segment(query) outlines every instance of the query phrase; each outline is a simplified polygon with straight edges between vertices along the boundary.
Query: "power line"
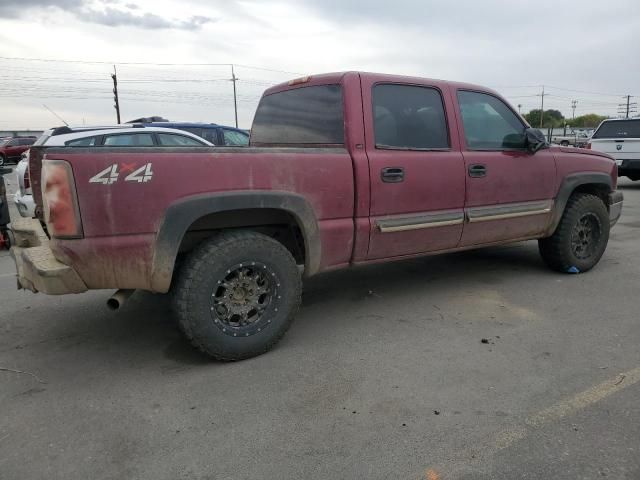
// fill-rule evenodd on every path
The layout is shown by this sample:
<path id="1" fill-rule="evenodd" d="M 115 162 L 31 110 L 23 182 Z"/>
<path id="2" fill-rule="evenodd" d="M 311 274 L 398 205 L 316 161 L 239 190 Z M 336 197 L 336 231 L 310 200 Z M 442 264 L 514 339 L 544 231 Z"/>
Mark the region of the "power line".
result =
<path id="1" fill-rule="evenodd" d="M 619 107 L 618 113 L 623 115 L 627 118 L 629 118 L 630 114 L 637 112 L 636 106 L 637 108 L 637 102 L 631 102 L 632 95 L 627 95 L 622 98 L 626 99 L 626 103 L 618 104 L 618 109 Z"/>
<path id="2" fill-rule="evenodd" d="M 299 72 L 294 72 L 249 65 L 226 63 L 165 63 L 143 62 L 125 62 L 103 61 L 71 60 L 51 59 L 20 57 L 14 57 L 0 56 L 0 59 L 5 60 L 30 61 L 35 62 L 62 63 L 70 63 L 92 65 L 132 65 L 155 66 L 224 66 L 229 67 L 233 65 L 244 68 L 266 71 L 277 73 L 283 73 L 297 75 L 303 75 Z"/>

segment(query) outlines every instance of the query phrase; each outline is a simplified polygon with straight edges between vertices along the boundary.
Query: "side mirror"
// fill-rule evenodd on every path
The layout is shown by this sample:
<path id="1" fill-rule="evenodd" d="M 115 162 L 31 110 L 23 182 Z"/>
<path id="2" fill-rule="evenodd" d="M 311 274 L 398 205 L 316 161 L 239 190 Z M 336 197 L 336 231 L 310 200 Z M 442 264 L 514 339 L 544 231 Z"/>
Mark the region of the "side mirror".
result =
<path id="1" fill-rule="evenodd" d="M 534 153 L 543 148 L 547 148 L 548 144 L 545 138 L 543 133 L 539 130 L 534 128 L 527 128 L 524 133 L 525 137 L 525 143 L 528 150 L 532 153 Z"/>
<path id="2" fill-rule="evenodd" d="M 503 139 L 502 145 L 504 148 L 515 149 L 523 149 L 526 144 L 526 138 L 524 132 L 522 133 L 517 133 L 507 134 Z"/>

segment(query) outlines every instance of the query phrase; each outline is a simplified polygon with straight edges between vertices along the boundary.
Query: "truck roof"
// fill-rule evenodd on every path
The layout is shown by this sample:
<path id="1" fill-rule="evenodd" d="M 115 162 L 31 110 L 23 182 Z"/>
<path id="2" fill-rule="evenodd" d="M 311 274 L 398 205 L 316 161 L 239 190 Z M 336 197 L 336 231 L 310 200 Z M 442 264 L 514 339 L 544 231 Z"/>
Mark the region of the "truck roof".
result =
<path id="1" fill-rule="evenodd" d="M 367 77 L 374 81 L 396 83 L 412 83 L 423 84 L 428 83 L 435 86 L 442 85 L 448 85 L 454 88 L 474 90 L 489 92 L 500 96 L 497 92 L 484 86 L 470 83 L 428 78 L 424 77 L 397 75 L 360 71 L 345 71 L 311 75 L 302 77 L 275 85 L 265 90 L 264 95 L 268 95 L 300 86 L 306 86 L 341 83 L 344 77 L 348 75 L 359 75 L 362 77 Z"/>

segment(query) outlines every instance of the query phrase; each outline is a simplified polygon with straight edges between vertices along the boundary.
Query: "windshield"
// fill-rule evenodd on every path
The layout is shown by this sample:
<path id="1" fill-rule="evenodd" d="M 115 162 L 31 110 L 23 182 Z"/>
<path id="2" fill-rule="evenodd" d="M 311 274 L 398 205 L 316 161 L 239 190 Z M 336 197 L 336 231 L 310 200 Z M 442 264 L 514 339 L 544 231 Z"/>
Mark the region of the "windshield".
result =
<path id="1" fill-rule="evenodd" d="M 618 138 L 622 139 L 629 138 L 640 138 L 640 119 L 632 119 L 628 120 L 623 120 L 607 121 L 603 122 L 593 136 L 594 139 L 601 138 Z"/>

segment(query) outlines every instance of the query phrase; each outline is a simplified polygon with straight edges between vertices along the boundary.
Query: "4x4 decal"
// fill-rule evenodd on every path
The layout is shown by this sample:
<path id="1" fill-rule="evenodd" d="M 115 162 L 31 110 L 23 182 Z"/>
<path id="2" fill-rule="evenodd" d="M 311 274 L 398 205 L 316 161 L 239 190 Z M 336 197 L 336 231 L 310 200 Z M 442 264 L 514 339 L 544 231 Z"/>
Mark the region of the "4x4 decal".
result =
<path id="1" fill-rule="evenodd" d="M 121 175 L 130 172 L 124 179 L 124 181 L 132 182 L 145 183 L 149 181 L 153 178 L 152 164 L 150 163 L 145 164 L 138 168 L 136 168 L 136 164 L 130 164 L 122 163 L 121 165 L 113 164 L 98 173 L 89 179 L 89 183 L 99 183 L 105 185 L 110 185 L 118 181 Z"/>

